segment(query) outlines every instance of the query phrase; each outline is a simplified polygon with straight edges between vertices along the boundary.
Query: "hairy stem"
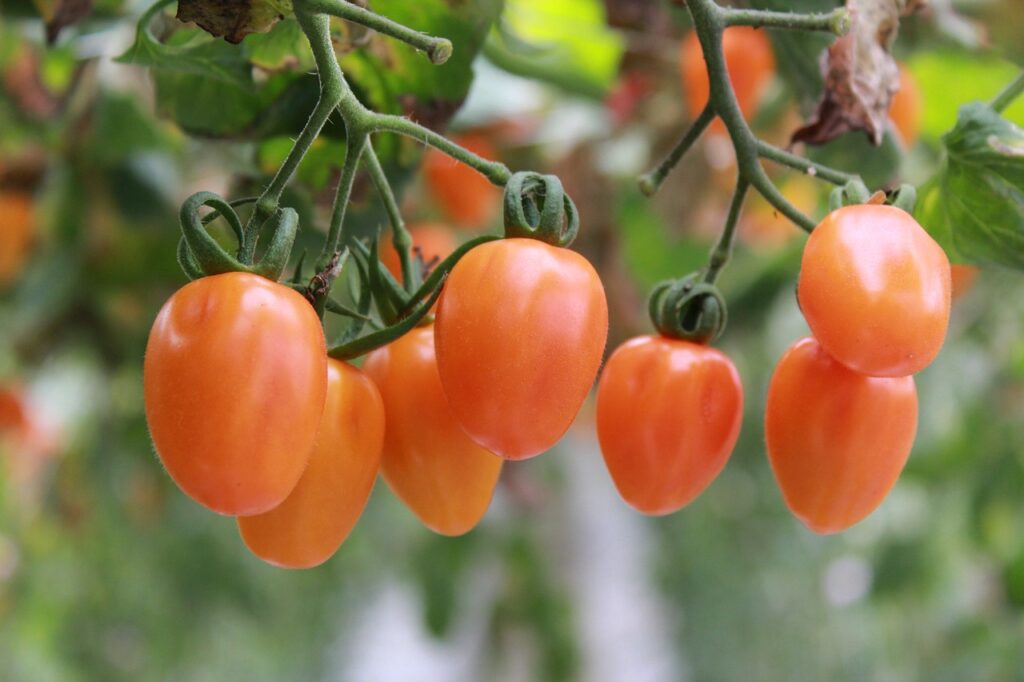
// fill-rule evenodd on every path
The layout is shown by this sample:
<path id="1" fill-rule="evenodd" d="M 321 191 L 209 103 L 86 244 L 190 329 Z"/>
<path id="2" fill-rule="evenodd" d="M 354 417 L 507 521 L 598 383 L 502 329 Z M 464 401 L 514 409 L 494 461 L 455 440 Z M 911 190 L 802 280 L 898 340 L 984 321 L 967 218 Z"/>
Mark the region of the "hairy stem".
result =
<path id="1" fill-rule="evenodd" d="M 647 196 L 653 196 L 671 171 L 679 162 L 698 139 L 714 118 L 715 112 L 709 101 L 700 114 L 680 140 L 660 164 L 656 168 L 639 178 L 639 185 L 641 192 Z"/>
<path id="2" fill-rule="evenodd" d="M 348 129 L 347 134 L 348 139 L 345 159 L 336 192 L 330 220 L 328 234 L 316 266 L 318 272 L 322 271 L 328 267 L 334 254 L 338 251 L 344 240 L 344 220 L 359 163 L 366 146 L 368 137 L 365 133 L 360 130 Z"/>
<path id="3" fill-rule="evenodd" d="M 403 285 L 407 292 L 412 293 L 420 283 L 414 281 L 411 256 L 412 238 L 406 226 L 393 191 L 374 149 L 372 143 L 368 143 L 365 152 L 367 169 L 389 217 L 392 230 L 392 244 L 400 259 Z"/>
<path id="4" fill-rule="evenodd" d="M 806 31 L 819 31 L 832 33 L 838 36 L 846 34 L 850 29 L 850 12 L 844 8 L 838 8 L 828 13 L 798 13 L 745 9 L 722 8 L 721 12 L 726 26 L 747 26 L 761 28 L 773 28 Z"/>
<path id="5" fill-rule="evenodd" d="M 819 178 L 835 185 L 843 185 L 853 180 L 858 179 L 857 175 L 846 173 L 812 161 L 803 157 L 796 155 L 761 140 L 757 140 L 757 145 L 759 156 L 796 170 L 801 171 L 808 175 Z"/>
<path id="6" fill-rule="evenodd" d="M 704 278 L 706 283 L 713 284 L 721 271 L 728 262 L 731 256 L 735 234 L 745 197 L 749 186 L 746 180 L 739 178 L 731 203 L 726 222 L 720 237 L 712 251 L 710 256 L 708 269 Z"/>
<path id="7" fill-rule="evenodd" d="M 345 0 L 305 0 L 304 5 L 311 11 L 337 17 L 366 27 L 401 41 L 427 54 L 434 64 L 443 64 L 451 56 L 453 49 L 452 43 L 447 39 L 431 36 L 412 29 Z"/>

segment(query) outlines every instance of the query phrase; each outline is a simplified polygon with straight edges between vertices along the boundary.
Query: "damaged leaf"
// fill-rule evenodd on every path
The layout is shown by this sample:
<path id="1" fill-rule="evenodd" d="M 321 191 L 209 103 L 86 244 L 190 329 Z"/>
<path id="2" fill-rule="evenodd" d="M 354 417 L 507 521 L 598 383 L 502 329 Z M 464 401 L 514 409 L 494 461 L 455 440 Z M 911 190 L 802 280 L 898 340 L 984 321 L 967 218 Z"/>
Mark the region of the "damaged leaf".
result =
<path id="1" fill-rule="evenodd" d="M 215 37 L 222 37 L 230 43 L 237 44 L 248 34 L 266 32 L 276 23 L 292 12 L 292 0 L 180 0 L 178 4 L 177 18 L 183 22 L 193 22 Z"/>
<path id="2" fill-rule="evenodd" d="M 812 120 L 793 134 L 792 141 L 818 145 L 830 141 L 849 131 L 863 130 L 875 146 L 881 144 L 886 126 L 890 102 L 898 88 L 899 70 L 889 50 L 898 32 L 900 17 L 921 8 L 925 3 L 921 0 L 846 0 L 852 21 L 850 33 L 836 40 L 823 54 L 821 67 L 824 78 L 824 93 Z"/>

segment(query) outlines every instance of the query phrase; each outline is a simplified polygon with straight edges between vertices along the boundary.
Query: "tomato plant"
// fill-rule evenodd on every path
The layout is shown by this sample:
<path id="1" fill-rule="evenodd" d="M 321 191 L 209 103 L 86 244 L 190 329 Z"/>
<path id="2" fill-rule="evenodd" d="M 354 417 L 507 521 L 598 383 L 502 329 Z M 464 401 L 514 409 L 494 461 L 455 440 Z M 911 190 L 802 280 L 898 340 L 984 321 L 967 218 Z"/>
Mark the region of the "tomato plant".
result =
<path id="1" fill-rule="evenodd" d="M 765 31 L 749 27 L 732 27 L 722 33 L 722 48 L 729 79 L 732 84 L 740 110 L 748 118 L 754 113 L 775 73 L 774 53 Z M 702 48 L 696 32 L 690 32 L 682 43 L 679 56 L 684 96 L 691 118 L 697 119 L 710 97 L 710 82 Z M 724 127 L 719 123 L 716 127 L 719 132 L 724 132 Z"/>
<path id="2" fill-rule="evenodd" d="M 478 230 L 486 226 L 496 214 L 500 199 L 500 192 L 486 178 L 470 167 L 459 163 L 438 150 L 429 150 L 424 159 L 424 178 L 431 195 L 445 218 L 457 227 L 469 230 Z M 454 141 L 475 155 L 488 159 L 496 157 L 495 149 L 488 138 L 478 134 L 467 133 L 454 137 Z"/>
<path id="3" fill-rule="evenodd" d="M 920 88 L 913 76 L 906 67 L 900 66 L 899 88 L 893 97 L 890 105 L 889 116 L 905 147 L 912 147 L 918 138 L 923 110 L 923 98 Z"/>
<path id="4" fill-rule="evenodd" d="M 633 507 L 644 513 L 660 515 L 677 511 L 691 502 L 714 480 L 726 464 L 738 438 L 742 416 L 743 394 L 739 376 L 732 362 L 720 351 L 688 341 L 656 336 L 645 336 L 633 339 L 621 346 L 612 354 L 603 370 L 597 393 L 597 432 L 604 458 L 621 496 Z"/>
<path id="5" fill-rule="evenodd" d="M 329 360 L 327 366 L 327 386 L 325 403 L 314 447 L 307 466 L 295 487 L 280 505 L 259 515 L 239 517 L 237 521 L 242 540 L 253 553 L 268 563 L 288 568 L 311 568 L 324 562 L 336 552 L 354 527 L 368 500 L 379 469 L 384 436 L 384 408 L 379 392 L 373 382 L 357 368 L 335 360 Z"/>
<path id="6" fill-rule="evenodd" d="M 327 384 L 326 345 L 318 317 L 301 295 L 282 285 L 249 273 L 228 273 L 200 278 L 179 289 L 163 306 L 151 329 L 144 360 L 145 413 L 156 451 L 171 477 L 187 495 L 216 512 L 232 515 L 256 515 L 278 506 L 293 490 L 309 460 L 324 407 Z"/>
<path id="7" fill-rule="evenodd" d="M 913 377 L 869 377 L 851 370 L 833 359 L 815 338 L 803 338 L 791 346 L 778 363 L 769 385 L 765 419 L 765 429 L 768 458 L 788 508 L 809 528 L 818 533 L 837 533 L 860 521 L 880 505 L 896 481 L 910 453 L 917 426 L 917 396 Z"/>
<path id="8" fill-rule="evenodd" d="M 798 288 L 799 301 L 808 324 L 825 349 L 840 362 L 861 373 L 874 376 L 904 376 L 918 372 L 932 362 L 942 346 L 948 326 L 951 298 L 950 266 L 946 254 L 909 214 L 892 206 L 858 205 L 834 210 L 812 233 L 804 250 Z"/>
<path id="9" fill-rule="evenodd" d="M 489 505 L 502 468 L 502 460 L 474 442 L 462 431 L 448 406 L 442 387 L 435 353 L 434 329 L 428 326 L 416 329 L 389 345 L 370 354 L 365 365 L 366 372 L 380 388 L 386 416 L 386 430 L 382 463 L 382 473 L 388 485 L 428 528 L 443 535 L 456 536 L 468 532 L 481 520 Z"/>
<path id="10" fill-rule="evenodd" d="M 410 226 L 409 233 L 412 240 L 412 250 L 421 258 L 424 265 L 430 267 L 436 266 L 439 262 L 452 253 L 457 246 L 457 241 L 452 231 L 442 224 L 424 223 Z M 400 256 L 391 244 L 382 245 L 381 262 L 395 278 L 402 278 Z"/>
<path id="11" fill-rule="evenodd" d="M 515 238 L 484 244 L 472 250 L 453 268 L 439 302 L 435 330 L 439 370 L 444 391 L 456 419 L 469 436 L 489 450 L 511 460 L 533 457 L 553 446 L 567 430 L 595 381 L 607 337 L 608 311 L 602 283 L 590 263 L 579 254 L 532 239 Z"/>

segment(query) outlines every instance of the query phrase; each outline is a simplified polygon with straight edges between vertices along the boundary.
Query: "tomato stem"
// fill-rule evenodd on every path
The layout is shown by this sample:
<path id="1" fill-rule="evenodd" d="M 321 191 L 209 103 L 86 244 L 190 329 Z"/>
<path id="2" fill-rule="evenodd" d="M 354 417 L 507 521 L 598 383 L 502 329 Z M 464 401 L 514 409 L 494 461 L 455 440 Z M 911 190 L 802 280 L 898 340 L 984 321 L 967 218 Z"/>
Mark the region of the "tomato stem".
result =
<path id="1" fill-rule="evenodd" d="M 419 284 L 415 279 L 412 264 L 411 250 L 413 245 L 411 236 L 406 226 L 393 191 L 372 145 L 372 140 L 367 144 L 366 153 L 366 165 L 389 218 L 392 229 L 392 244 L 399 257 L 403 284 L 407 293 L 412 293 Z"/>
<path id="2" fill-rule="evenodd" d="M 1024 91 L 1024 70 L 994 98 L 990 104 L 991 108 L 998 113 L 1001 113 L 1021 95 Z"/>
<path id="3" fill-rule="evenodd" d="M 741 212 L 746 193 L 749 187 L 748 183 L 740 177 L 737 182 L 724 228 L 717 243 L 711 253 L 707 270 L 703 281 L 709 284 L 714 284 L 719 274 L 731 257 L 736 229 Z"/>
<path id="4" fill-rule="evenodd" d="M 655 194 L 671 171 L 685 155 L 706 129 L 716 115 L 714 109 L 709 102 L 694 121 L 686 132 L 661 163 L 656 168 L 640 177 L 638 183 L 641 191 L 644 195 L 649 197 Z"/>
<path id="5" fill-rule="evenodd" d="M 858 176 L 834 169 L 789 152 L 762 140 L 757 141 L 759 156 L 790 168 L 801 171 L 810 176 L 818 178 L 833 184 L 840 186 L 858 178 Z"/>
<path id="6" fill-rule="evenodd" d="M 842 7 L 826 13 L 811 13 L 783 12 L 747 9 L 723 8 L 722 13 L 725 26 L 746 26 L 750 27 L 829 32 L 839 36 L 846 34 L 850 29 L 851 20 L 849 11 Z"/>

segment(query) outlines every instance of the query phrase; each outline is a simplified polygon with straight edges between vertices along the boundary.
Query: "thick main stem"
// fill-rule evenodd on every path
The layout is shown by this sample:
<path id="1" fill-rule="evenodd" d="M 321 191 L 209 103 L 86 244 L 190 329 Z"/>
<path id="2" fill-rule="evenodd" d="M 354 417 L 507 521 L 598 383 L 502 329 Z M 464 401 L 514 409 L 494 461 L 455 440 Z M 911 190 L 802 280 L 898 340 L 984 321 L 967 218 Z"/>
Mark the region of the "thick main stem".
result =
<path id="1" fill-rule="evenodd" d="M 850 12 L 844 8 L 838 8 L 828 13 L 795 13 L 748 9 L 720 8 L 726 26 L 748 26 L 753 27 L 826 32 L 841 36 L 850 30 Z"/>
<path id="2" fill-rule="evenodd" d="M 1002 90 L 992 101 L 990 105 L 992 109 L 998 113 L 1002 113 L 1011 104 L 1024 92 L 1024 72 L 1023 72 Z"/>
<path id="3" fill-rule="evenodd" d="M 347 147 L 345 159 L 336 192 L 330 220 L 328 234 L 316 266 L 317 271 L 320 272 L 328 268 L 333 257 L 339 250 L 344 241 L 344 220 L 354 181 L 367 141 L 366 133 L 358 129 L 348 128 L 347 133 Z"/>

